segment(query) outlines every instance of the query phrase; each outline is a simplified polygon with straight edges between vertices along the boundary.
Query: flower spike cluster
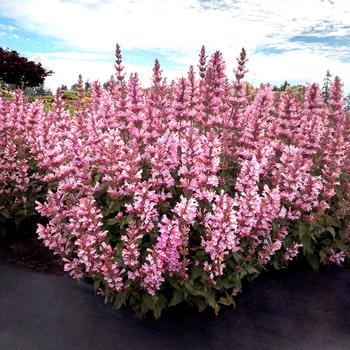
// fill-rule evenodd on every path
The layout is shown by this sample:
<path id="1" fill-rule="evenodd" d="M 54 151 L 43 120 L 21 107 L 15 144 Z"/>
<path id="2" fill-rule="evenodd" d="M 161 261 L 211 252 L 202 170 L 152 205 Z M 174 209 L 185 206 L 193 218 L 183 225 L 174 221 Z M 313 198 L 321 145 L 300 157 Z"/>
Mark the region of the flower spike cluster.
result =
<path id="1" fill-rule="evenodd" d="M 317 260 L 327 264 L 342 264 L 350 258 L 350 234 L 346 228 L 350 226 L 350 117 L 344 109 L 343 84 L 337 76 L 331 86 L 329 100 L 325 104 L 318 84 L 307 85 L 303 101 L 290 89 L 282 93 L 273 91 L 270 85 L 264 84 L 252 91 L 245 82 L 247 55 L 243 48 L 237 62 L 234 82 L 226 77 L 226 65 L 219 50 L 209 56 L 203 45 L 199 57 L 198 71 L 192 65 L 186 76 L 168 83 L 164 76 L 159 61 L 155 60 L 151 85 L 148 89 L 143 89 L 136 73 L 126 76 L 121 49 L 116 45 L 115 79 L 105 89 L 98 81 L 92 84 L 90 103 L 84 96 L 83 81 L 79 75 L 76 109 L 71 115 L 65 108 L 62 94 L 58 89 L 51 110 L 45 114 L 42 100 L 28 103 L 21 91 L 15 91 L 10 99 L 0 95 L 0 220 L 20 210 L 26 211 L 30 202 L 44 219 L 37 229 L 38 237 L 56 254 L 62 258 L 66 270 L 77 279 L 89 276 L 98 280 L 107 298 L 117 295 L 117 304 L 130 301 L 138 311 L 156 310 L 184 301 L 191 301 L 201 309 L 205 303 L 217 310 L 220 303 L 229 304 L 241 288 L 241 280 L 247 276 L 255 276 L 270 264 L 280 269 L 303 253 L 311 262 Z"/>

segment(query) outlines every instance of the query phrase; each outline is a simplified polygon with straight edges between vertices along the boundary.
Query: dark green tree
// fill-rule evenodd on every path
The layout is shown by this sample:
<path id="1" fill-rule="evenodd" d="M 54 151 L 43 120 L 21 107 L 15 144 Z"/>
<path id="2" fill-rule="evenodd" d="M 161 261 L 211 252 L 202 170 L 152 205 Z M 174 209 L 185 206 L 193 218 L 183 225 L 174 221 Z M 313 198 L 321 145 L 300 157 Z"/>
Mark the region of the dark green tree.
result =
<path id="1" fill-rule="evenodd" d="M 283 84 L 282 83 L 280 87 L 279 87 L 275 85 L 273 86 L 272 91 L 281 92 L 283 92 L 287 90 L 287 89 L 290 85 L 286 80 Z"/>
<path id="2" fill-rule="evenodd" d="M 346 112 L 350 112 L 350 94 L 346 96 L 344 100 L 344 107 Z"/>
<path id="3" fill-rule="evenodd" d="M 325 102 L 328 102 L 330 89 L 332 81 L 331 79 L 332 75 L 331 75 L 329 70 L 327 70 L 326 75 L 323 81 L 324 81 L 323 87 L 322 90 L 323 98 Z"/>
<path id="4" fill-rule="evenodd" d="M 114 75 L 111 75 L 109 80 L 103 83 L 103 86 L 106 90 L 110 82 L 115 82 Z"/>
<path id="5" fill-rule="evenodd" d="M 89 90 L 91 88 L 91 84 L 89 80 L 88 80 L 86 81 L 85 82 L 85 90 Z"/>

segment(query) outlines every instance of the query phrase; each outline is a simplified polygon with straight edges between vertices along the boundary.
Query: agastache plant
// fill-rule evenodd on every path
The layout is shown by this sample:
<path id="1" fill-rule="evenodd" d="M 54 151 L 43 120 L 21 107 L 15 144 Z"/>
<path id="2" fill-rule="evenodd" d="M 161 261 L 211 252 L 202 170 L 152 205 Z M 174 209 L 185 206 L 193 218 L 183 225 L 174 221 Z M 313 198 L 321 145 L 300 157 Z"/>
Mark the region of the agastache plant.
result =
<path id="1" fill-rule="evenodd" d="M 139 315 L 152 311 L 157 318 L 163 309 L 184 302 L 197 306 L 202 312 L 208 305 L 217 313 L 221 306 L 233 304 L 235 295 L 242 290 L 242 281 L 256 277 L 268 267 L 283 268 L 297 259 L 305 259 L 315 268 L 319 263 L 340 265 L 349 261 L 350 253 L 350 176 L 349 116 L 344 109 L 342 83 L 337 76 L 331 86 L 329 101 L 324 103 L 318 84 L 307 85 L 303 102 L 291 90 L 276 94 L 267 83 L 252 91 L 244 80 L 248 72 L 246 51 L 242 49 L 235 68 L 233 80 L 226 76 L 226 65 L 219 50 L 209 56 L 203 45 L 199 57 L 198 72 L 191 66 L 186 76 L 168 83 L 164 76 L 159 61 L 155 61 L 150 88 L 143 89 L 136 73 L 126 76 L 121 49 L 116 45 L 115 79 L 104 89 L 98 81 L 92 84 L 91 103 L 84 99 L 82 76 L 78 82 L 78 97 L 75 111 L 71 116 L 66 110 L 59 89 L 50 111 L 45 114 L 41 100 L 29 104 L 19 90 L 10 99 L 0 96 L 0 206 L 1 222 L 29 205 L 43 217 L 37 229 L 38 238 L 63 260 L 65 270 L 75 278 L 92 277 L 97 291 L 117 308 L 129 303 Z"/>

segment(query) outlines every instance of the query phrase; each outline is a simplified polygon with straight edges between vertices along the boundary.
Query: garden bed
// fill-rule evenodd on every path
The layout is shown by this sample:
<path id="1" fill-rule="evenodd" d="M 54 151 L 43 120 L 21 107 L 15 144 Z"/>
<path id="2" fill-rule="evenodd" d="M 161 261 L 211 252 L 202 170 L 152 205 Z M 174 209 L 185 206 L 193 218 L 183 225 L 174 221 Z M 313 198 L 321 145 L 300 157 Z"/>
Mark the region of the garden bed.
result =
<path id="1" fill-rule="evenodd" d="M 36 238 L 29 239 L 22 240 L 10 242 L 12 243 L 7 242 L 4 246 L 4 253 L 7 257 L 7 261 L 11 262 L 17 265 L 22 266 L 36 270 L 36 271 L 45 272 L 57 275 L 63 275 L 63 265 L 61 261 L 58 257 L 53 255 L 51 251 L 40 241 Z"/>

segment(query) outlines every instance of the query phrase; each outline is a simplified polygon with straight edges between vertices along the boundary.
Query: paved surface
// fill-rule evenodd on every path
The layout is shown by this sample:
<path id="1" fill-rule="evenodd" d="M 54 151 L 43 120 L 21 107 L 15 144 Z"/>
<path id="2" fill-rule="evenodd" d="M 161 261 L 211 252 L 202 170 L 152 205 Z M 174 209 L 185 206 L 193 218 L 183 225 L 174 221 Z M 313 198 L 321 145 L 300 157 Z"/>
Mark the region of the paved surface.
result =
<path id="1" fill-rule="evenodd" d="M 150 349 L 154 350 L 191 349 L 283 350 L 287 349 L 350 350 L 350 268 L 325 269 L 319 273 L 307 270 L 303 271 L 288 271 L 266 274 L 253 283 L 247 284 L 236 309 L 225 309 L 218 317 L 198 314 L 187 309 L 183 309 L 168 313 L 159 321 L 137 319 L 130 310 L 115 312 L 108 305 L 104 305 L 102 298 L 93 295 L 91 286 L 84 283 L 78 284 L 67 276 L 59 277 L 26 269 L 9 264 L 0 259 L 0 350 L 69 350 Z"/>

